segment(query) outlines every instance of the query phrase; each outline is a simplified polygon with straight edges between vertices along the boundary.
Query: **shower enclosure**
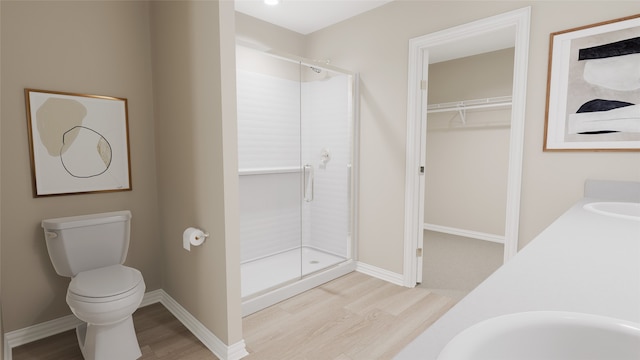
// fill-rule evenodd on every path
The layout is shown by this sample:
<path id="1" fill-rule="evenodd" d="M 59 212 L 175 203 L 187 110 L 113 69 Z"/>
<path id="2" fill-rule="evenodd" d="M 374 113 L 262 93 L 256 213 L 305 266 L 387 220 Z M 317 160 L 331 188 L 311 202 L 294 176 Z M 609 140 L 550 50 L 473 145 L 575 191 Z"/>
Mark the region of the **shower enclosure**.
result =
<path id="1" fill-rule="evenodd" d="M 240 200 L 241 283 L 243 314 L 247 315 L 354 270 L 354 179 L 354 74 L 330 66 L 254 50 L 243 46 L 237 46 L 238 153 Z"/>

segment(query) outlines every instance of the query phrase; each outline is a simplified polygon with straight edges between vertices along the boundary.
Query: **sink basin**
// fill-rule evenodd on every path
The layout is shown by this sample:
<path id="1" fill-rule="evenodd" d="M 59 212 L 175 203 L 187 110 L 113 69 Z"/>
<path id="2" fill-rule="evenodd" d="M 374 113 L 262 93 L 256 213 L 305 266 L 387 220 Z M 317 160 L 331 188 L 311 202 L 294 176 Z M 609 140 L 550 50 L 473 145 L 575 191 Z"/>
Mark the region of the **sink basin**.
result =
<path id="1" fill-rule="evenodd" d="M 580 313 L 552 311 L 533 311 L 506 315 L 486 320 L 464 330 L 449 342 L 439 355 L 438 360 L 514 360 L 582 360 L 599 359 L 636 360 L 640 359 L 640 324 L 607 317 Z"/>
<path id="2" fill-rule="evenodd" d="M 640 203 L 624 202 L 595 202 L 593 203 L 585 204 L 583 208 L 589 211 L 603 215 L 634 220 L 640 221 Z"/>

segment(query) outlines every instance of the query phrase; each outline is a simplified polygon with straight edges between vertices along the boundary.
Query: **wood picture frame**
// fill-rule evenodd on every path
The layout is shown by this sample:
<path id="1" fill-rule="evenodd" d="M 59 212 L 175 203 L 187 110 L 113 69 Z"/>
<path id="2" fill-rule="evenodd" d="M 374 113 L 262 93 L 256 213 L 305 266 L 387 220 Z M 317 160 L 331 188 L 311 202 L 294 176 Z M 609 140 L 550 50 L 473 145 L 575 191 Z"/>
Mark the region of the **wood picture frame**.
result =
<path id="1" fill-rule="evenodd" d="M 119 191 L 132 190 L 129 145 L 127 99 L 108 96 L 82 94 L 32 89 L 26 88 L 25 97 L 34 197 L 57 195 Z"/>
<path id="2" fill-rule="evenodd" d="M 550 37 L 549 65 L 547 84 L 547 97 L 544 142 L 543 151 L 579 150 L 588 151 L 640 151 L 640 14 L 632 16 L 552 33 Z"/>

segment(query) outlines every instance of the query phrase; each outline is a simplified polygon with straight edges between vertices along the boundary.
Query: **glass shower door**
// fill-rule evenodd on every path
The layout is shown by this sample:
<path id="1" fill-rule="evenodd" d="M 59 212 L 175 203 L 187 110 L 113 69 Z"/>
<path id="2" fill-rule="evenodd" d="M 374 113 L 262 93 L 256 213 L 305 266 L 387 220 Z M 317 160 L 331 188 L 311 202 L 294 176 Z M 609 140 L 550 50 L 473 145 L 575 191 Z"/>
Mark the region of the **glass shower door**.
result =
<path id="1" fill-rule="evenodd" d="M 311 65 L 301 64 L 301 130 L 302 138 L 301 149 L 303 168 L 302 230 L 301 265 L 303 277 L 343 262 L 351 257 L 350 226 L 351 222 L 352 126 L 352 115 L 351 76 Z"/>

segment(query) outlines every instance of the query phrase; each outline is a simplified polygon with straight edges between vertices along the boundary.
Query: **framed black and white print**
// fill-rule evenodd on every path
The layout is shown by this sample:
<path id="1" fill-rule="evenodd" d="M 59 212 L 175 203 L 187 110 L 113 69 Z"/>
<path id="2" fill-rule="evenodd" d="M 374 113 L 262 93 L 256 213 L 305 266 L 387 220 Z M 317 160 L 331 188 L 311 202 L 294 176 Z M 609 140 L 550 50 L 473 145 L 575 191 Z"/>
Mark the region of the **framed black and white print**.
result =
<path id="1" fill-rule="evenodd" d="M 550 42 L 546 117 L 544 147 L 544 151 L 579 150 L 604 151 L 640 151 L 640 14 L 623 18 L 553 33 L 550 36 Z"/>
<path id="2" fill-rule="evenodd" d="M 34 197 L 57 195 L 131 190 L 127 106 L 127 99 L 107 96 L 78 94 L 30 89 L 25 89 L 25 95 L 34 193 Z"/>

